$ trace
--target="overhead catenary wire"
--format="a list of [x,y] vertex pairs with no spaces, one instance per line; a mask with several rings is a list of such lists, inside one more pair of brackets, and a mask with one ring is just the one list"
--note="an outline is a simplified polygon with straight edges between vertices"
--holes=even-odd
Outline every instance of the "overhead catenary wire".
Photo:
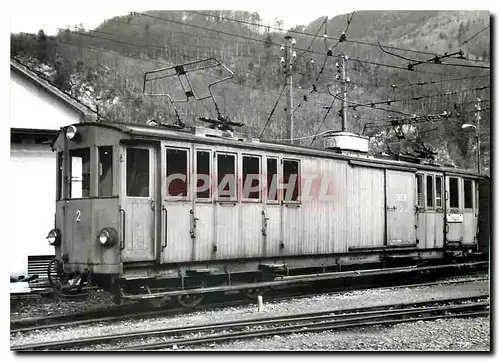
[[[130,12],[136,16],[141,16],[178,24],[191,27],[222,34],[234,37],[250,40],[264,44],[273,45],[271,46],[281,47],[281,44],[268,41],[264,39],[257,39],[252,37],[230,33],[224,31],[213,29],[208,28],[196,25],[158,17],[147,14],[132,12]],[[380,63],[350,58],[351,61],[391,68],[404,70],[409,71],[407,68],[403,67]],[[451,74],[444,74],[440,72],[434,72],[418,70],[413,70],[413,72],[442,75],[453,75]],[[323,55],[324,53],[312,50],[308,50],[301,48],[296,48],[296,50],[310,52],[308,53]]]
[[[171,66],[172,64],[165,62],[156,61],[156,60],[140,58],[112,51],[98,47],[86,46],[82,46],[75,44],[58,40],[58,42],[68,45],[76,47],[82,47],[94,51],[98,52],[102,52],[123,57],[145,61],[164,66]],[[247,85],[238,83],[234,81],[227,81],[239,86],[251,89],[253,91],[255,91],[277,95],[280,93],[270,90],[259,87],[254,87]],[[324,106],[328,104],[321,102],[313,101],[313,103]],[[214,76],[210,74],[206,74],[204,75]]]
[[459,46],[464,45],[481,33],[485,30],[489,28],[490,27],[489,23],[487,26],[477,32],[473,35],[467,39],[465,41],[461,42]]
[[259,136],[259,138],[261,138],[268,125],[269,125],[272,119],[272,115],[273,115],[276,108],[283,94],[285,89],[286,89],[286,85],[284,85],[282,90],[273,107],[263,128]]
[[[261,27],[267,29],[271,29],[276,30],[281,32],[286,31],[290,33],[306,36],[314,36],[314,34],[295,30],[292,29],[288,30],[278,27],[240,20],[222,16],[223,15],[215,15],[201,12],[197,11],[185,10],[185,12],[197,14],[211,17],[232,22],[255,26],[256,27]],[[394,46],[384,45],[385,48],[420,54],[429,55],[434,55],[436,54],[428,51],[411,49],[399,47]],[[374,47],[378,47],[378,44],[364,41],[347,39],[346,42],[362,45],[370,46]],[[337,41],[341,38],[337,38],[328,36],[327,39]],[[465,59],[463,60],[476,61],[475,59]]]
[[[346,27],[341,36],[335,45],[328,49],[326,49],[327,51],[322,67],[319,72],[315,80],[315,84],[313,84],[312,88],[309,93],[310,94],[318,90],[316,84],[323,73],[327,62],[328,58],[333,56],[333,50],[338,44],[346,39],[346,35],[355,13],[354,11],[350,18],[347,14],[347,23]],[[299,103],[295,110],[293,110],[292,115],[300,108],[305,101],[307,101],[307,96],[304,96],[303,100]],[[325,25],[325,48],[326,46],[326,22],[328,18],[326,18],[323,24]],[[319,29],[318,31],[317,33],[319,33]]]
[[415,86],[420,86],[434,84],[438,84],[448,82],[464,80],[480,78],[485,77],[490,77],[490,74],[485,74],[481,75],[471,76],[451,79],[445,79],[430,81],[411,83],[393,84],[389,85],[383,84],[378,84],[362,83],[355,81],[351,81],[352,86],[353,85],[366,86],[381,87],[400,88]]
[[[88,49],[99,52],[103,52],[112,54],[133,59],[143,60],[153,63],[163,65],[171,66],[172,64],[164,62],[157,61],[152,59],[148,59],[140,58],[112,51],[98,47],[84,46],[79,45],[66,42],[59,40],[57,41],[71,46],[88,48]],[[261,91],[273,94],[278,95],[279,93],[269,90],[257,87],[253,87],[245,84],[237,83],[234,81],[228,81],[230,82],[243,87],[258,91]],[[373,109],[392,113],[401,114],[408,114],[403,112],[384,108],[374,107],[368,105],[359,105],[364,106],[369,109]],[[321,102],[313,101],[313,103],[321,105],[326,107],[326,104]],[[354,102],[350,102],[348,103],[357,104]],[[212,76],[214,75],[208,74],[204,74],[207,75]],[[297,97],[293,97],[296,99],[301,99]]]
[[[315,135],[312,140],[310,144],[311,147],[312,145],[316,139],[320,134],[317,133],[319,132],[319,131],[323,126],[331,110],[336,99],[334,98],[331,103],[327,110],[326,114],[324,116],[320,125],[317,130]],[[322,133],[321,134],[324,134],[330,131],[331,130],[329,130]]]
[[481,86],[483,87],[478,87],[470,89],[466,89],[458,91],[442,93],[426,95],[416,96],[407,98],[395,99],[390,99],[382,101],[378,101],[367,103],[354,105],[350,105],[347,107],[354,108],[360,106],[369,106],[383,104],[391,105],[391,103],[399,102],[403,101],[412,100],[421,100],[421,99],[437,97],[449,95],[458,94],[471,91],[478,91],[488,89],[491,87],[489,86]]
[[[244,86],[254,89],[256,88],[251,87],[241,84],[240,85]],[[386,109],[378,108],[380,110],[384,110]],[[354,61],[356,61],[359,59],[354,59]],[[147,59],[149,60],[147,61],[153,61],[151,60]],[[122,55],[123,57],[123,54],[119,54]],[[385,63],[383,66],[386,65]],[[320,104],[322,103],[317,103],[319,104]],[[440,74],[442,73],[437,73]],[[386,110],[389,111],[391,110]],[[314,102],[316,103],[318,102]]]

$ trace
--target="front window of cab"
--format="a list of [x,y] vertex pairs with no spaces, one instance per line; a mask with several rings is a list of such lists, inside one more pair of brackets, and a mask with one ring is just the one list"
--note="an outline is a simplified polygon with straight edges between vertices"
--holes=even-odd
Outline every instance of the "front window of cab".
[[109,197],[113,195],[113,150],[112,146],[102,146],[98,148],[98,187],[98,197]]
[[82,148],[70,150],[69,165],[70,173],[69,192],[70,198],[86,198],[90,197],[90,148]]

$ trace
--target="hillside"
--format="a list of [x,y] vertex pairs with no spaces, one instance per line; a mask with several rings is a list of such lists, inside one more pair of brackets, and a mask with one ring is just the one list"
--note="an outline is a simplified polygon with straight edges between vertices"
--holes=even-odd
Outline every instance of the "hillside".
[[[62,29],[56,37],[47,37],[43,34],[12,34],[11,55],[43,71],[59,86],[98,111],[101,116],[113,120],[142,123],[152,118],[172,123],[176,120],[173,107],[166,97],[150,97],[142,94],[144,72],[184,62],[214,57],[235,72],[231,80],[212,86],[217,103],[223,114],[246,125],[245,131],[258,137],[272,110],[276,108],[262,138],[284,138],[285,96],[280,97],[285,81],[279,60],[282,55],[279,45],[284,42],[285,33],[261,25],[259,14],[239,11],[213,11],[206,16],[199,12],[165,11],[149,11],[145,13],[107,19],[97,29]],[[348,99],[362,104],[397,99],[403,100],[382,106],[349,108],[348,130],[360,132],[367,122],[379,122],[397,114],[373,108],[384,108],[411,114],[434,114],[452,110],[462,115],[436,123],[437,130],[421,134],[421,140],[438,150],[442,157],[462,167],[474,168],[474,140],[471,134],[461,130],[462,123],[474,121],[474,101],[478,97],[489,101],[489,89],[471,90],[490,85],[489,70],[462,66],[471,65],[489,66],[490,46],[489,29],[480,33],[468,42],[461,44],[489,24],[489,13],[476,11],[361,11],[355,13],[347,32],[347,41],[336,44],[350,14],[336,16],[327,21],[328,47],[335,46],[333,54],[346,53],[349,57],[347,72],[351,82],[348,89]],[[294,66],[294,118],[297,137],[309,136],[332,127],[338,130],[340,105],[337,101],[325,119],[326,108],[333,102],[327,88],[337,89],[335,59],[325,56],[323,17],[306,26],[296,26],[290,34],[296,39],[297,60]],[[418,51],[389,50],[398,55],[416,60],[427,60],[434,55],[463,49],[468,60],[447,59],[442,61],[459,65],[421,64],[412,71],[405,70],[409,61],[384,53],[375,43]],[[211,99],[195,102],[188,102],[175,105],[183,121],[192,125],[198,116],[217,116]],[[226,74],[217,68],[194,72],[192,80],[200,96],[205,95],[207,86]],[[394,135],[388,129],[380,129],[374,134],[373,151],[386,151],[385,140],[394,141]],[[170,94],[181,95],[179,82],[170,81],[157,85]],[[483,168],[489,171],[489,138],[484,138],[481,152],[484,159]],[[481,132],[489,134],[489,110],[482,114]],[[396,149],[410,150],[417,143],[407,142],[393,142]],[[310,146],[311,137],[300,141],[302,145]],[[410,130],[413,135],[418,134],[418,127]],[[420,85],[391,87],[391,86],[424,83]],[[318,139],[312,146],[322,146]],[[421,96],[419,100],[403,99]],[[490,108],[487,102],[482,108]],[[318,91],[311,92],[314,85]]]

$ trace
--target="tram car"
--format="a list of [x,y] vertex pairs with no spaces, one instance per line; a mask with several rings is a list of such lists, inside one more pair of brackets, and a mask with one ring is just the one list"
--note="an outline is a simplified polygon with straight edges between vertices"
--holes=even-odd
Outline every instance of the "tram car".
[[478,253],[478,207],[479,183],[487,177],[458,169],[368,156],[368,138],[345,132],[333,132],[325,137],[325,150],[261,141],[239,135],[228,122],[203,119],[211,122],[209,127],[175,127],[152,123],[143,125],[108,122],[79,123],[62,128],[52,147],[57,153],[57,191],[55,225],[48,235],[48,242],[55,247],[55,258],[49,266],[49,279],[59,291],[82,284],[96,285],[112,291],[119,298],[139,299],[166,296],[176,297],[183,306],[195,306],[206,292],[238,289],[251,297],[275,276],[303,275],[406,263],[412,265],[428,261],[471,257]]

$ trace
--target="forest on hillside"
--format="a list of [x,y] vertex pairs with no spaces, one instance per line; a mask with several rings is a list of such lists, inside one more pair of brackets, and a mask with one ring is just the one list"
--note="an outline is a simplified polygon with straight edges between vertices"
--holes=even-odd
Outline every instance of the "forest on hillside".
[[[150,119],[173,124],[179,116],[187,125],[199,124],[198,116],[217,117],[214,102],[209,98],[202,100],[172,104],[166,96],[143,95],[144,72],[192,61],[214,58],[235,73],[232,78],[211,87],[221,114],[245,125],[242,131],[252,136],[267,139],[285,139],[286,97],[285,75],[281,60],[286,34],[295,38],[292,82],[295,137],[301,138],[296,143],[306,146],[322,147],[321,137],[312,137],[328,129],[340,130],[341,103],[330,94],[340,90],[336,61],[338,54],[349,55],[346,63],[348,109],[346,122],[348,131],[360,133],[367,123],[376,124],[370,131],[372,152],[412,152],[424,146],[435,151],[442,162],[475,170],[475,140],[473,131],[461,128],[462,124],[477,122],[476,99],[482,99],[480,115],[482,170],[489,173],[490,163],[490,13],[483,11],[359,11],[330,18],[322,17],[307,25],[298,25],[291,29],[281,29],[282,24],[278,19],[272,24],[264,23],[259,14],[241,11],[148,11],[106,19],[95,30],[78,27],[61,29],[56,36],[47,36],[42,29],[36,34],[11,34],[11,56],[35,70],[69,94],[96,110],[102,119],[143,124]],[[230,74],[218,65],[190,72],[197,97],[208,96],[208,85]],[[182,99],[181,83],[173,76],[156,84],[156,94],[169,94],[174,99]],[[391,126],[390,121],[396,119],[423,119],[403,126]],[[422,116],[448,114],[428,119]],[[409,71],[409,63],[417,64]]]

